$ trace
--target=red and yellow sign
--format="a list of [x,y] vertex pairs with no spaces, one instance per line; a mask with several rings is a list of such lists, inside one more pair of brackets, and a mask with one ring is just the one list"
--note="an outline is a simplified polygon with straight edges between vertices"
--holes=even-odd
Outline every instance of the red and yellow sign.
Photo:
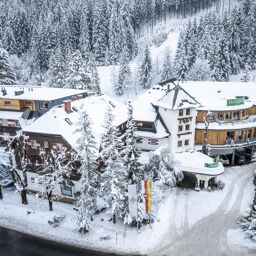
[[145,195],[145,205],[146,211],[148,214],[151,210],[150,192],[151,186],[150,180],[146,180],[144,181]]

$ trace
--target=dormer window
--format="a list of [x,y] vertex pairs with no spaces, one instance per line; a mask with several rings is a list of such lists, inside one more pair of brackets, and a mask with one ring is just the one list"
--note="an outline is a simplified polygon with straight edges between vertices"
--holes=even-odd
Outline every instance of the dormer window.
[[43,109],[49,109],[49,103],[47,102],[40,102],[40,108]]
[[180,109],[179,112],[179,116],[183,116],[183,109]]

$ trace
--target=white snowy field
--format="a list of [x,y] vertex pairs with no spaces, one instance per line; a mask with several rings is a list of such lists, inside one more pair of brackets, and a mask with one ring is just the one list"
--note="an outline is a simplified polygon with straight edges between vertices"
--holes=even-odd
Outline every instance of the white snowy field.
[[[225,205],[225,211],[227,215],[235,203],[239,190],[239,179],[241,172],[252,172],[253,166],[246,166],[242,167],[237,167],[227,168],[223,175],[219,178],[226,183],[224,190],[211,192],[205,191],[197,192],[189,189],[175,188],[157,192],[157,197],[160,202],[157,207],[153,206],[156,213],[156,221],[151,226],[143,226],[139,232],[133,228],[127,228],[125,233],[125,227],[120,223],[113,225],[109,220],[111,216],[106,213],[102,213],[96,216],[91,224],[91,233],[84,235],[80,235],[76,230],[76,212],[71,205],[55,202],[53,205],[54,211],[49,213],[47,201],[39,199],[32,195],[28,197],[29,205],[21,205],[20,195],[17,192],[4,190],[4,198],[0,203],[0,226],[12,229],[43,238],[75,246],[107,251],[113,251],[121,253],[136,253],[147,254],[152,251],[161,250],[161,248],[178,241],[177,239],[184,236],[198,223],[209,216],[216,213]],[[253,247],[249,241],[243,238],[238,226],[237,229],[228,231],[228,242],[232,247],[247,246]],[[250,179],[244,192],[240,210],[240,214],[246,214],[249,210],[249,206],[252,200],[254,188]],[[59,227],[53,228],[47,223],[56,215],[66,214],[65,220]],[[109,236],[109,240],[101,239],[105,236]],[[226,202],[228,195],[230,199]]]

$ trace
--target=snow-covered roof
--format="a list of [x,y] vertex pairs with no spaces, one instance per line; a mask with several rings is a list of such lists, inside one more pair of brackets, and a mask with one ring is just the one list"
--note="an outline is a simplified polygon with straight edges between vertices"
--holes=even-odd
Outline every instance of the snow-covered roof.
[[181,170],[185,172],[188,172],[197,174],[201,174],[211,176],[215,176],[219,175],[224,172],[224,168],[222,164],[218,162],[218,166],[214,168],[211,168],[205,167],[205,163],[209,164],[213,164],[214,162],[213,158],[210,157],[200,152],[194,151],[190,152],[174,153],[175,166],[176,167]]
[[0,110],[0,119],[18,120],[22,117],[23,113],[22,111],[7,111],[3,110],[5,111]]
[[[242,82],[210,82],[181,82],[180,85],[198,101],[201,105],[197,110],[214,111],[228,111],[242,109],[250,108],[251,106],[256,105],[256,82],[250,82],[246,83]],[[234,106],[227,106],[227,99],[234,99],[238,97],[246,97],[250,98],[244,102],[246,103],[240,105]]]
[[79,135],[74,132],[77,128],[77,124],[80,114],[81,110],[86,110],[91,120],[92,129],[94,133],[96,141],[99,145],[101,136],[104,132],[103,123],[105,114],[109,106],[111,106],[113,110],[113,114],[115,115],[114,124],[117,126],[123,123],[127,120],[126,114],[127,110],[125,106],[119,103],[115,102],[105,95],[99,96],[91,96],[86,98],[71,102],[73,110],[71,113],[67,113],[64,108],[64,104],[54,107],[35,121],[35,122],[29,125],[24,125],[22,128],[24,132],[44,134],[53,135],[61,135],[72,147],[76,149],[76,143]]
[[167,90],[165,95],[161,98],[154,102],[153,103],[154,105],[168,109],[176,110],[179,109],[192,107],[196,107],[200,104],[194,98],[194,97],[190,95],[187,91],[183,89],[180,85],[177,84],[171,87],[170,89],[167,84]]
[[[49,101],[57,99],[62,98],[68,97],[74,95],[78,95],[83,94],[87,92],[86,90],[68,89],[58,88],[47,87],[35,86],[21,86],[23,85],[15,86],[7,86],[1,85],[0,90],[0,98],[9,99],[29,100],[42,101]],[[4,96],[3,92],[4,88],[6,92]],[[22,93],[16,93],[18,92],[24,92]]]
[[157,114],[155,109],[151,103],[160,98],[164,95],[165,91],[166,90],[162,87],[157,85],[155,86],[154,86],[149,90],[142,94],[138,96],[138,98],[133,101],[132,102],[133,110],[133,114],[134,120],[140,121],[155,122],[156,120],[156,116]]

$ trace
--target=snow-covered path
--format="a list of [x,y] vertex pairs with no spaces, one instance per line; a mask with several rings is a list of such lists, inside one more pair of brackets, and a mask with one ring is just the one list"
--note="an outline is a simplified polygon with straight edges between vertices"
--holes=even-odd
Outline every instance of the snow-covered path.
[[[199,221],[190,229],[185,225],[183,228],[175,229],[175,225],[170,227],[169,238],[169,243],[157,248],[151,255],[193,256],[204,255],[210,256],[227,255],[252,255],[250,250],[242,246],[238,248],[237,246],[233,247],[228,244],[227,239],[227,234],[230,229],[238,228],[236,222],[239,218],[240,210],[243,198],[245,188],[252,182],[252,171],[251,173],[252,166],[242,168],[232,176],[232,180],[224,199],[216,211],[208,216]],[[195,212],[191,212],[187,209],[187,214],[196,214]],[[186,215],[184,215],[183,223],[186,223]],[[200,206],[197,210],[200,211]]]

